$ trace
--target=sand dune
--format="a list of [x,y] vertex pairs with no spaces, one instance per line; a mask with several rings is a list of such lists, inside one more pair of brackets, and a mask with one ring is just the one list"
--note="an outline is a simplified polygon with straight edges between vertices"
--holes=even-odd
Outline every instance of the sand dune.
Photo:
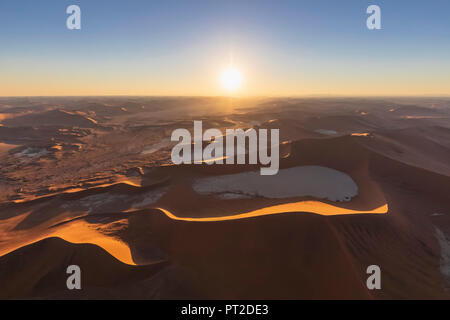
[[[23,99],[9,102],[0,132],[0,142],[20,146],[13,153],[4,151],[0,171],[0,298],[24,298],[253,299],[448,299],[448,237],[450,230],[448,191],[450,187],[449,154],[448,102],[440,101],[439,111],[432,111],[421,102],[372,99],[277,99],[236,100],[228,111],[230,101],[217,98],[88,98]],[[260,169],[258,165],[171,165],[169,148],[165,144],[173,128],[190,127],[193,119],[202,119],[205,127],[230,128],[278,128],[286,151],[280,159],[280,175],[267,180],[253,174]],[[83,273],[83,289],[79,292],[65,290],[66,269],[69,264],[79,264]],[[371,264],[381,265],[382,273],[382,291],[369,291],[366,286],[366,267]],[[43,148],[50,153],[42,157],[16,156],[28,148]],[[337,135],[321,135],[316,129],[335,130]],[[33,125],[42,119],[42,125],[34,128],[16,125]]]
[[352,210],[338,207],[315,201],[301,201],[299,202],[277,205],[244,213],[233,215],[225,216],[197,218],[179,217],[164,209],[158,208],[160,210],[170,218],[174,220],[197,222],[217,222],[222,221],[244,219],[253,218],[261,216],[285,213],[292,213],[305,212],[328,216],[329,215],[363,214],[386,214],[388,211],[388,205],[386,204],[376,209],[365,211]]
[[10,150],[15,148],[19,146],[17,145],[1,143],[0,141],[0,157],[4,155],[5,154],[7,154]]
[[[14,226],[9,223],[2,222],[0,225],[2,232],[10,231],[8,235],[1,237],[2,241],[8,241],[0,247],[0,256],[4,255],[21,247],[51,237],[57,237],[72,243],[88,243],[96,245],[104,249],[117,259],[124,263],[134,265],[129,248],[125,243],[113,237],[108,236],[101,232],[96,224],[89,224],[82,220],[78,220],[73,222],[64,224],[57,227],[42,228],[41,230],[31,229],[33,230],[13,231]],[[14,218],[9,222],[14,222]]]
[[87,117],[77,114],[71,113],[63,110],[59,110],[55,110],[47,111],[40,113],[35,113],[22,115],[8,118],[3,120],[2,123],[5,126],[15,127],[20,126],[45,126],[72,127],[74,126],[86,128],[91,128],[96,126],[96,121]]
[[[105,288],[112,285],[120,287],[132,296],[132,287],[127,284],[134,279],[150,278],[159,272],[164,267],[164,263],[156,263],[152,265],[137,267],[124,265],[99,247],[89,244],[81,244],[75,245],[58,238],[48,238],[23,247],[5,256],[0,259],[0,272],[3,274],[7,273],[9,277],[0,277],[0,284],[2,288],[0,295],[0,299],[31,298],[53,298],[57,297],[84,298],[94,298],[105,297],[114,298],[120,296],[111,289]],[[68,292],[65,283],[67,277],[66,270],[67,266],[73,264],[79,265],[83,273],[82,289],[87,289],[80,292]],[[19,264],[22,268],[10,268]]]

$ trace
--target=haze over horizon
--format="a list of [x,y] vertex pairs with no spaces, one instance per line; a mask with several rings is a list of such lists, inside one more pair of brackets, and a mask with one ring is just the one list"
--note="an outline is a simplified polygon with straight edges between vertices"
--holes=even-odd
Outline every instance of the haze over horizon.
[[[84,1],[45,1],[36,6],[34,1],[4,2],[0,3],[0,70],[0,96],[94,96],[115,95],[138,96],[223,96],[228,94],[220,83],[221,72],[232,62],[242,75],[242,82],[233,94],[240,96],[450,96],[450,62],[448,58],[450,29],[448,15],[450,4],[444,0],[427,3],[416,1],[347,1],[335,7],[333,1],[310,2],[306,1],[288,1],[275,5],[269,1],[231,1],[224,3],[205,1],[169,1],[154,3],[139,0],[129,3],[99,0],[94,2]],[[82,30],[67,30],[66,25],[66,8],[73,3],[79,5],[82,13]],[[372,3],[381,7],[382,30],[367,30],[366,25],[366,9]]]

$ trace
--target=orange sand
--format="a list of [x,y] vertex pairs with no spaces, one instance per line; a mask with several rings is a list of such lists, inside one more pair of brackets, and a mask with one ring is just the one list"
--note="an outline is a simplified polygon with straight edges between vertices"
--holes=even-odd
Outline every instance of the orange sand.
[[160,208],[159,209],[171,219],[183,221],[202,222],[214,222],[230,220],[245,219],[255,217],[282,213],[297,212],[308,212],[326,216],[354,214],[386,214],[388,211],[388,203],[372,210],[365,211],[348,209],[335,206],[317,201],[300,201],[298,202],[290,203],[272,206],[244,213],[234,215],[217,217],[196,218],[182,217],[175,216],[175,215],[167,210]]

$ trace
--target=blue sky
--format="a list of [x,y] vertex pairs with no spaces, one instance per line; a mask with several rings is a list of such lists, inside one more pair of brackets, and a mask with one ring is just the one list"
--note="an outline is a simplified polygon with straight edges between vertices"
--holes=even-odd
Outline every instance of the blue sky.
[[[72,95],[119,94],[218,95],[223,93],[217,80],[233,55],[233,62],[242,72],[245,82],[240,93],[244,95],[299,95],[320,94],[343,95],[417,95],[450,94],[450,1],[439,0],[429,1],[371,1],[357,0],[335,1],[267,1],[263,0],[245,1],[178,0],[150,1],[86,0],[82,1],[48,0],[2,0],[0,4],[0,95]],[[82,30],[68,30],[66,26],[66,7],[72,4],[80,5],[82,13]],[[366,25],[366,8],[371,4],[379,4],[382,14],[382,30],[367,30]]]

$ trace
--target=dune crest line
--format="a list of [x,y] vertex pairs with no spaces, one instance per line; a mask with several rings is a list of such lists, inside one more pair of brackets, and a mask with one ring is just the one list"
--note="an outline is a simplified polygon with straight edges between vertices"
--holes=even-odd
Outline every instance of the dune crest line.
[[298,202],[276,205],[244,213],[226,216],[210,217],[197,218],[195,217],[180,217],[163,208],[156,208],[164,213],[168,217],[173,220],[196,222],[214,222],[234,220],[245,219],[268,215],[299,212],[307,212],[326,216],[356,214],[387,214],[388,210],[388,205],[387,203],[381,206],[371,210],[354,210],[335,206],[317,201],[300,201]]

